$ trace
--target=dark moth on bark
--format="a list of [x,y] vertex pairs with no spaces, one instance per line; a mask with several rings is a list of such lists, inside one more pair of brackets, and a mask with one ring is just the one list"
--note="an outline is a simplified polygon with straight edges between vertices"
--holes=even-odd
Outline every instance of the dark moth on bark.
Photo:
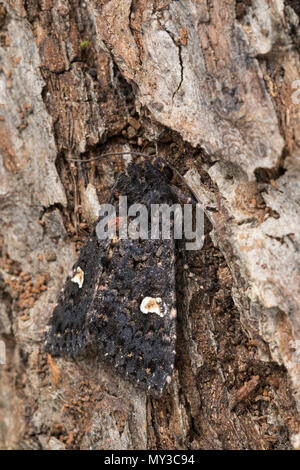
[[[98,239],[96,229],[99,219],[91,235],[83,247],[59,297],[45,334],[45,349],[53,356],[75,356],[83,354],[90,345],[103,360],[107,361],[132,380],[153,395],[160,396],[171,379],[174,367],[176,338],[175,250],[175,244],[172,229],[170,239],[150,239],[150,222],[148,226],[149,239],[121,239],[116,237],[104,240]],[[120,175],[115,183],[109,203],[115,206],[116,214],[120,196],[127,196],[127,206],[138,203],[143,204],[151,215],[151,204],[173,204],[177,197],[165,171],[161,165],[155,166],[147,161],[141,163],[131,163],[126,171]]]

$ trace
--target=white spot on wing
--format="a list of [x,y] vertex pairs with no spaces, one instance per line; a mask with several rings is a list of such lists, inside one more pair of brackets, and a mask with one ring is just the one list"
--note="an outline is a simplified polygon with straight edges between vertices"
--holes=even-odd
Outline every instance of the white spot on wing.
[[78,266],[75,274],[71,279],[71,281],[78,284],[79,288],[83,288],[82,287],[84,280],[84,271],[79,267]]
[[156,298],[152,297],[145,297],[142,301],[140,307],[141,312],[145,314],[154,313],[155,313],[161,317],[164,317],[166,313],[166,306],[162,303],[162,299],[159,297]]

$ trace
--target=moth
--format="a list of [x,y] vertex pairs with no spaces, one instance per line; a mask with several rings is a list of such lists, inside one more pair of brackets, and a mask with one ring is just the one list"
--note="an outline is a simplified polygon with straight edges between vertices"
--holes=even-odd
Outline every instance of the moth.
[[[150,239],[151,223],[147,227],[149,239],[122,239],[117,236],[106,239],[99,239],[97,232],[97,224],[104,219],[100,217],[87,241],[83,247],[59,297],[45,332],[45,350],[53,356],[68,356],[75,357],[85,353],[87,348],[92,347],[102,359],[154,396],[160,396],[171,380],[174,368],[176,345],[176,314],[175,257],[175,243],[173,235],[168,239]],[[170,182],[170,176],[162,164],[154,165],[147,160],[141,163],[131,163],[125,172],[118,177],[112,191],[109,202],[116,210],[121,196],[126,196],[128,206],[139,203],[144,205],[150,212],[152,204],[163,204],[172,205],[177,199],[176,192]],[[118,216],[115,223],[121,223]]]

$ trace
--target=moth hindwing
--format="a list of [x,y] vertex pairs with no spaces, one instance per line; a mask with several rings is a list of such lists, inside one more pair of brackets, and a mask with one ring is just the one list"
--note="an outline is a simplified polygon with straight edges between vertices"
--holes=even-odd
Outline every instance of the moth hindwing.
[[[171,379],[174,367],[176,336],[175,254],[174,235],[171,230],[169,239],[161,238],[161,225],[159,225],[159,239],[151,239],[151,222],[147,227],[149,238],[123,239],[116,236],[106,239],[99,239],[97,229],[100,218],[88,240],[81,250],[79,257],[66,281],[46,330],[45,339],[45,349],[52,355],[76,356],[83,353],[88,346],[92,346],[103,360],[107,361],[153,395],[160,395]],[[117,211],[121,197],[127,196],[127,205],[142,204],[151,215],[151,204],[165,204],[170,206],[176,202],[171,186],[163,173],[148,162],[141,164],[131,163],[126,172],[121,174],[116,182],[109,202]],[[116,221],[120,223],[120,217],[116,217]]]

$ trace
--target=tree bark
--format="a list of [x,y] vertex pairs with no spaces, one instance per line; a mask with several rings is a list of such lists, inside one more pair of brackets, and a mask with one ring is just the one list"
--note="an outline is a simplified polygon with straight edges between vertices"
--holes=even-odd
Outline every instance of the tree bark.
[[[300,408],[299,214],[300,98],[300,9],[298,0],[250,0],[221,2],[217,0],[6,0],[0,2],[0,175],[0,338],[6,349],[6,363],[0,366],[0,449],[281,449],[300,448],[299,412]],[[96,358],[76,360],[52,359],[43,351],[43,333],[59,291],[91,227],[99,202],[104,202],[117,173],[127,164],[128,158],[117,157],[84,165],[67,159],[95,158],[103,153],[131,150],[163,155],[178,169],[207,210],[207,237],[202,251],[184,254],[188,269],[178,269],[177,281],[179,310],[176,370],[171,385],[160,400],[149,397]]]

